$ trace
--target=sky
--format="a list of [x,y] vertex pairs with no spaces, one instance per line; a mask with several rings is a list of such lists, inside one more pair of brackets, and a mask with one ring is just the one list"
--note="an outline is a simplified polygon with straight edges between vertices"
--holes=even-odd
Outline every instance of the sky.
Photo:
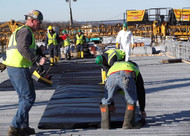
[[[124,13],[128,10],[134,9],[135,10],[142,10],[152,8],[163,8],[170,7],[176,9],[181,9],[185,7],[189,7],[190,9],[190,0],[78,0],[75,2],[71,0],[71,5],[73,17],[73,20],[78,21],[93,21],[110,20],[123,19]],[[64,0],[0,0],[0,22],[4,22],[8,21],[13,20],[17,21],[24,20],[24,15],[28,14],[29,10],[36,9],[41,11],[44,17],[44,20],[47,21],[56,22],[69,21],[69,3]]]

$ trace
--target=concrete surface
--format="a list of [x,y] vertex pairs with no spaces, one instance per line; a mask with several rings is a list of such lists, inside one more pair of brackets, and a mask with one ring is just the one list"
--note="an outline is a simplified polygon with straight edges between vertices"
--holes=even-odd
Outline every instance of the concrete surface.
[[[36,136],[99,136],[165,136],[190,136],[190,99],[189,101],[190,93],[189,89],[190,85],[190,65],[185,63],[178,63],[164,64],[160,63],[162,59],[167,59],[167,56],[148,56],[144,57],[134,57],[130,59],[134,60],[139,65],[142,75],[144,79],[146,92],[146,101],[147,123],[143,128],[136,130],[122,130],[121,128],[108,130],[94,129],[67,129],[69,130],[59,129],[60,130],[55,129],[41,130],[37,128],[38,124],[46,106],[54,91],[59,83],[60,73],[53,76],[53,80],[55,84],[49,88],[43,85],[36,83],[36,92],[37,96],[35,104],[32,108],[30,112],[30,126],[36,128]],[[16,93],[10,84],[7,74],[6,70],[2,73],[0,73],[0,136],[5,136],[6,132],[15,113],[17,109],[18,101]],[[75,60],[67,61],[70,63],[84,63],[93,62],[95,59],[84,59],[82,60]],[[64,61],[58,63],[64,63],[65,65],[69,64],[64,59]]]

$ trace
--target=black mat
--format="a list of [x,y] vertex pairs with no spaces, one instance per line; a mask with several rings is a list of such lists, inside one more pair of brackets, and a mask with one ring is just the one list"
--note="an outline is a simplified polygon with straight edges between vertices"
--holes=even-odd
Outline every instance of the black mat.
[[[38,125],[38,129],[62,129],[85,128],[100,128],[101,115],[99,107],[99,104],[104,96],[104,85],[99,85],[101,79],[100,68],[97,68],[97,65],[85,63],[86,64],[73,64],[70,66],[58,66],[60,67],[67,68],[66,70],[62,70],[62,75],[58,82],[60,82],[48,104],[44,112]],[[121,127],[123,121],[125,109],[125,104],[122,97],[118,93],[114,97],[115,103],[117,108],[115,113],[111,115],[111,122],[112,127]]]

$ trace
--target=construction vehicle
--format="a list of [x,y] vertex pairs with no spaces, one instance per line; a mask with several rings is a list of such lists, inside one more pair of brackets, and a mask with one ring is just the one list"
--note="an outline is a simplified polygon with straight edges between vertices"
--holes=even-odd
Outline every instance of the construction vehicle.
[[[177,40],[189,40],[190,38],[190,8],[175,9],[169,8],[149,8],[151,9],[139,10],[127,10],[126,13],[127,17],[126,21],[128,24],[128,29],[132,32],[134,36],[149,37],[152,39],[152,43],[157,43],[159,39],[163,40],[164,39],[168,36],[175,38]],[[63,29],[67,31],[70,37],[71,41],[75,37],[77,29],[81,29],[85,36],[85,37],[89,39],[89,41],[97,41],[101,42],[101,37],[106,36],[116,36],[118,32],[122,29],[122,23],[115,22],[117,23],[113,24],[113,20],[109,25],[108,21],[104,21],[107,23],[102,23],[102,21],[98,22],[100,23],[96,22],[97,25],[93,25],[93,22],[90,26],[88,21],[88,25],[83,25],[80,27],[76,27],[60,28],[60,33]],[[10,21],[0,25],[0,42],[4,45],[7,45],[8,42],[8,38],[11,34],[18,26],[23,25],[22,23],[12,20]],[[34,34],[37,41],[41,41],[44,39],[47,32],[46,30],[40,30],[34,33]],[[1,48],[5,49],[5,47],[4,46]],[[60,36],[62,36],[61,33]]]

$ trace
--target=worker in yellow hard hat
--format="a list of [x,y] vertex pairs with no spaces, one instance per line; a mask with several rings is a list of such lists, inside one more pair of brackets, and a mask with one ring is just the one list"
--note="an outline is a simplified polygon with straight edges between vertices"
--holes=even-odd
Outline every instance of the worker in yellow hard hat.
[[119,32],[116,38],[116,44],[117,48],[121,49],[121,50],[125,51],[126,54],[125,61],[128,61],[130,56],[130,52],[131,48],[134,48],[134,46],[133,33],[132,32],[128,30],[128,26],[127,23],[124,23],[123,25],[123,29],[120,31]]
[[49,51],[50,59],[51,63],[57,63],[59,59],[58,52],[58,45],[60,41],[59,36],[55,31],[54,31],[52,26],[49,26],[48,28],[48,32],[45,39],[45,47],[49,49]]
[[84,56],[84,51],[83,50],[84,44],[86,40],[85,41],[85,36],[83,35],[81,30],[79,28],[78,33],[77,35],[76,33],[76,37],[74,39],[75,45],[77,52],[77,58],[83,58]]

